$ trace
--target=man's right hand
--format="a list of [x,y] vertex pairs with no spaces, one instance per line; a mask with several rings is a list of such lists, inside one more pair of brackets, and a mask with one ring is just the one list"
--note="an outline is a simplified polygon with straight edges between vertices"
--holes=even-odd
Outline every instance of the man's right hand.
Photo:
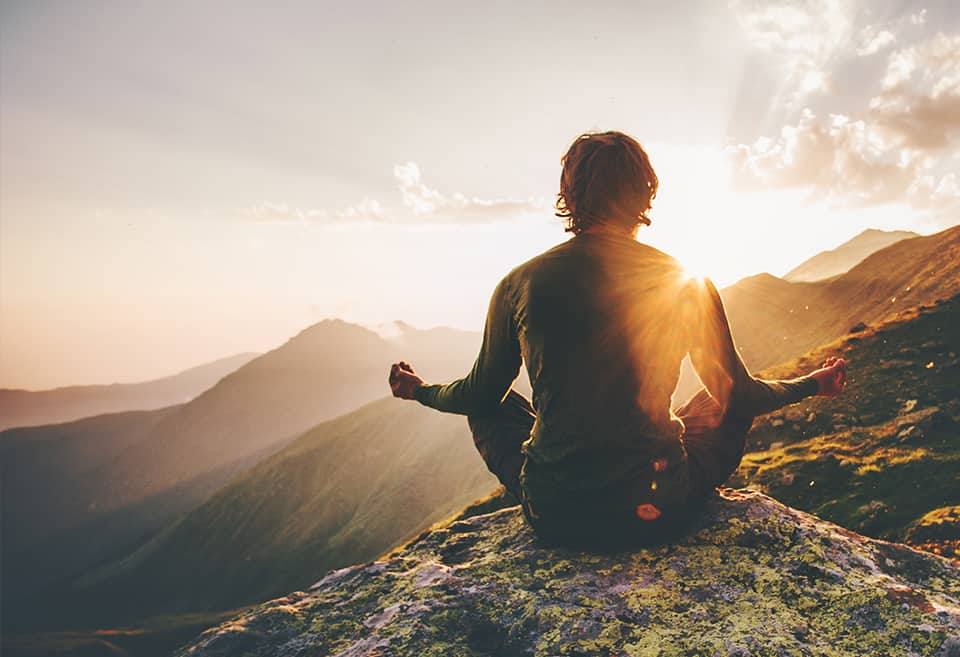
[[811,373],[810,376],[817,380],[819,388],[817,393],[819,396],[834,397],[840,395],[845,386],[847,377],[846,366],[846,362],[843,358],[837,357],[831,357],[826,360],[821,368]]
[[392,364],[390,371],[389,378],[389,385],[394,396],[403,399],[414,399],[414,391],[424,384],[423,380],[415,373],[411,365],[401,360],[401,362]]

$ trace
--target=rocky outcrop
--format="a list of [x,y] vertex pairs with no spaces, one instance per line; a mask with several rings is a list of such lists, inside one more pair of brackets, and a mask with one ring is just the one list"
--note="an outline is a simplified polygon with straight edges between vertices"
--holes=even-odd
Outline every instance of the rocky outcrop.
[[528,527],[517,506],[463,520],[433,530],[378,561],[330,572],[308,590],[268,602],[204,634],[178,653],[195,657],[219,655],[412,655],[454,655],[779,656],[831,655],[835,656],[960,656],[960,570],[945,559],[897,544],[869,539],[748,490],[727,490],[709,503],[675,544],[602,554],[543,546]]

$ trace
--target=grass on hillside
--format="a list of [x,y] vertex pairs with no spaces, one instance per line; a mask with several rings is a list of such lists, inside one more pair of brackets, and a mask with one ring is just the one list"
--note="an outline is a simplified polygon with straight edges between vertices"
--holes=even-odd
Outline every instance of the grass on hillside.
[[[960,296],[936,305],[914,308],[879,326],[865,327],[794,362],[763,372],[767,378],[780,378],[811,370],[829,355],[842,355],[850,364],[847,391],[837,399],[812,398],[757,420],[750,437],[750,451],[731,484],[756,487],[793,506],[870,536],[906,542],[956,559],[959,518],[947,511],[960,503],[960,359]],[[917,533],[922,524],[928,529]]]

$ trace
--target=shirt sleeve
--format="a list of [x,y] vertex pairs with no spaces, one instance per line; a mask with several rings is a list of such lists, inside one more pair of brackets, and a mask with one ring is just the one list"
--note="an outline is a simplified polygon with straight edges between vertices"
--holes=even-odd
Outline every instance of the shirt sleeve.
[[704,385],[725,411],[744,417],[751,417],[768,413],[817,393],[819,388],[818,382],[809,375],[789,380],[765,380],[754,378],[748,371],[736,349],[720,295],[712,282],[708,280],[692,281],[688,290],[688,306],[694,314],[686,323],[691,329],[691,360]]
[[467,376],[446,384],[423,385],[415,391],[414,398],[422,404],[441,411],[466,415],[481,413],[495,409],[502,401],[519,373],[522,362],[521,351],[514,318],[512,300],[509,282],[506,277],[498,284],[491,298],[485,323],[481,350],[471,370]]

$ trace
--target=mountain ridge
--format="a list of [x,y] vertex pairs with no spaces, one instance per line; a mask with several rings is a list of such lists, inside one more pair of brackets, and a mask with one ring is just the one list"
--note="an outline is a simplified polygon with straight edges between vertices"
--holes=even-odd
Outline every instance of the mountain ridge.
[[138,410],[152,410],[182,404],[197,396],[228,374],[260,355],[254,352],[244,352],[195,366],[171,375],[141,382],[64,386],[43,390],[30,390],[11,388],[0,389],[0,431],[12,428],[58,424],[104,414]]
[[[438,377],[456,375],[468,370],[481,336],[457,331],[420,337],[415,331],[402,345],[381,339],[370,330],[338,320],[313,324],[271,351],[253,359],[186,404],[151,412],[152,422],[132,427],[124,414],[101,416],[96,443],[86,442],[88,421],[0,432],[4,473],[49,471],[47,461],[59,463],[58,485],[42,489],[44,515],[32,512],[38,508],[30,477],[24,478],[21,494],[4,496],[4,534],[19,537],[15,544],[4,541],[4,566],[27,586],[35,582],[38,590],[13,589],[9,576],[3,580],[4,599],[21,601],[19,593],[40,599],[53,574],[74,576],[109,557],[115,557],[116,546],[150,537],[178,516],[199,505],[234,476],[319,423],[341,415],[389,392],[386,377],[389,363],[418,350],[424,371]],[[82,465],[83,451],[71,450],[73,445],[102,445],[113,445],[92,469]],[[48,568],[36,558],[45,554],[57,568]],[[62,572],[71,563],[76,572]]]
[[793,282],[809,282],[827,279],[847,271],[873,253],[904,239],[919,237],[919,234],[911,231],[887,231],[869,228],[833,249],[822,251],[798,265],[782,276],[783,279]]
[[841,336],[857,323],[874,323],[912,306],[949,298],[960,292],[960,224],[935,234],[899,241],[870,255],[846,273],[826,281],[812,282],[791,282],[771,276],[753,277],[721,291],[735,339],[747,365],[752,370],[759,370],[791,359]]

